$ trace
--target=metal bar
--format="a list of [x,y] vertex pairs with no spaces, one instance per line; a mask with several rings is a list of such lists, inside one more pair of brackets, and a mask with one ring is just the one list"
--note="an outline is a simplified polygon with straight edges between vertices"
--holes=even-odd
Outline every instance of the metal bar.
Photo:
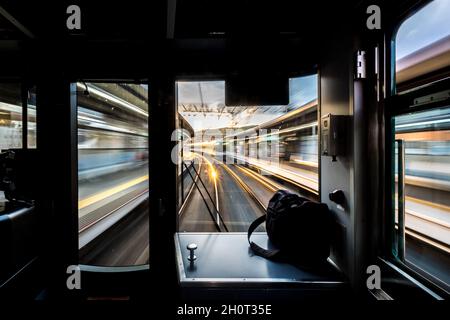
[[167,1],[167,13],[166,38],[169,39],[173,39],[175,34],[176,14],[176,12],[177,0],[171,0]]
[[[214,203],[214,201],[211,196],[203,182],[200,176],[200,173],[193,167],[195,173],[200,181],[206,192],[207,193],[210,200],[213,205]],[[227,232],[229,231],[223,219],[223,218],[220,213],[214,205],[214,207],[224,227]],[[190,174],[192,179],[194,180],[190,172],[188,173]],[[198,187],[199,191],[200,193],[200,189]],[[186,164],[185,165],[186,167]]]
[[25,35],[30,38],[33,39],[35,38],[34,34],[21,23],[16,19],[7,11],[2,7],[0,5],[0,15],[4,17],[7,20]]
[[[182,202],[180,203],[184,203],[185,199],[184,188],[184,174],[182,174],[180,184],[181,184],[181,196]],[[180,153],[181,159],[184,159],[184,138],[182,133],[180,138],[181,142],[181,148]],[[182,173],[184,172],[183,166],[182,167],[181,169]],[[187,170],[189,170],[188,166],[187,168],[186,166]],[[184,163],[184,160],[181,161]],[[182,125],[181,128],[182,129],[183,129]]]
[[22,84],[21,89],[22,110],[22,149],[28,149],[28,91],[28,86]]
[[396,140],[398,147],[398,182],[397,186],[398,200],[398,243],[397,241],[398,249],[398,257],[401,261],[405,261],[405,149],[404,140],[400,139]]
[[[195,186],[195,183],[192,183],[187,194],[185,198],[185,200],[182,204],[178,211],[178,215],[180,216],[184,210],[186,204],[191,195],[193,190]],[[199,167],[199,171],[201,170],[202,164],[200,163]],[[192,166],[194,165],[194,161],[192,161],[190,166]],[[198,179],[198,176],[196,176],[196,179]],[[197,180],[193,181],[196,182],[196,181]]]
[[[210,215],[216,227],[217,231],[221,232],[220,226],[217,224],[214,218],[214,215],[208,205],[206,200],[201,191],[197,183],[189,170],[188,169],[188,173],[194,182],[194,183],[198,190]],[[182,163],[186,166],[187,166],[184,162]],[[201,181],[201,179],[199,176],[199,180]],[[208,195],[210,194],[207,191]],[[203,183],[202,184],[204,187]]]
[[[202,178],[201,180],[200,174],[195,168],[195,166],[193,166],[194,172],[196,173],[196,177],[197,176],[209,197],[209,198],[213,205],[214,205],[214,202],[211,196],[206,187],[203,183]],[[214,207],[218,216],[222,222],[222,223],[224,227],[226,232],[228,232],[229,231],[218,209],[218,205]]]

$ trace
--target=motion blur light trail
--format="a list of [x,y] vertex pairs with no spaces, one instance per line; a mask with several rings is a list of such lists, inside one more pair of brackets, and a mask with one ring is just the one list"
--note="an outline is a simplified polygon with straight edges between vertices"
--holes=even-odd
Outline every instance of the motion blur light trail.
[[126,183],[122,184],[110,189],[104,191],[87,198],[80,201],[79,202],[79,209],[81,209],[106,198],[119,192],[129,188],[142,182],[148,180],[148,175],[145,175],[138,178],[132,180]]

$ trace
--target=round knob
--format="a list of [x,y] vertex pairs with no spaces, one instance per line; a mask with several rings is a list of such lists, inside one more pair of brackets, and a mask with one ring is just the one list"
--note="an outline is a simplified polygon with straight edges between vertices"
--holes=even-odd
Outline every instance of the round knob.
[[345,199],[345,195],[343,191],[341,190],[335,190],[329,194],[329,199],[334,202],[340,205],[344,205],[346,200]]
[[187,249],[189,250],[190,254],[188,258],[189,261],[193,262],[197,258],[194,253],[197,248],[197,245],[194,243],[190,243],[192,244],[187,245]]
[[187,247],[188,250],[190,251],[195,250],[197,249],[197,245],[194,243],[190,243]]

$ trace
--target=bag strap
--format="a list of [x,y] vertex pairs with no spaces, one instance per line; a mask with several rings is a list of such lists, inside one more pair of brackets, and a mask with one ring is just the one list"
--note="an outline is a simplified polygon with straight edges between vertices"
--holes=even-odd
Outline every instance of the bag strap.
[[249,226],[248,233],[248,241],[250,245],[251,248],[256,255],[269,259],[273,259],[279,254],[280,250],[274,249],[265,249],[261,247],[252,241],[250,239],[252,234],[259,225],[266,221],[266,215],[264,215],[251,222],[253,223]]

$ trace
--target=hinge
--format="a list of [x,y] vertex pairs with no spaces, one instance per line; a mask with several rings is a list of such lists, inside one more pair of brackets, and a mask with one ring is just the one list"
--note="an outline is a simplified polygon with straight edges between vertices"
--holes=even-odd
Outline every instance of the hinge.
[[414,99],[414,104],[410,107],[414,107],[418,106],[435,102],[444,101],[450,99],[450,90],[447,90],[443,91],[431,94]]
[[359,51],[358,50],[357,55],[356,64],[357,62],[356,69],[356,79],[365,79],[366,77],[366,52],[364,51]]

